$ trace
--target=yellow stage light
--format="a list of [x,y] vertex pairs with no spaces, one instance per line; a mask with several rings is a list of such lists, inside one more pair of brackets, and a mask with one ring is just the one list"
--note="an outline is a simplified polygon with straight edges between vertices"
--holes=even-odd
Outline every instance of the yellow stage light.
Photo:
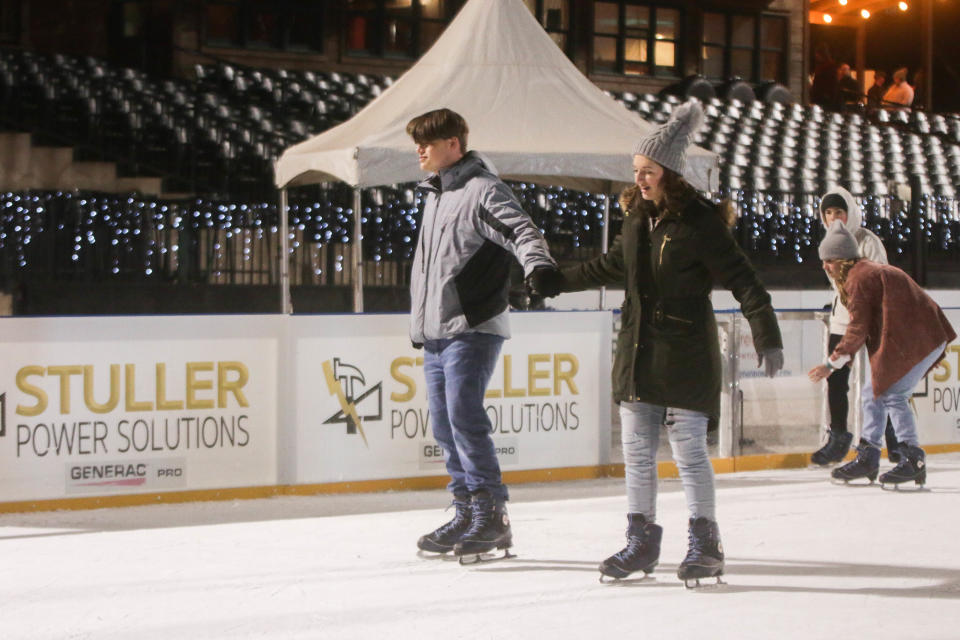
[[898,6],[901,11],[906,11],[908,10],[908,6],[907,2],[903,1],[899,2]]
[[839,0],[839,4],[842,6],[846,6],[848,2],[848,0]]
[[867,9],[862,9],[860,13],[863,19],[869,19],[871,14],[870,13]]
[[829,14],[823,14],[823,21],[828,24],[832,22],[832,16]]

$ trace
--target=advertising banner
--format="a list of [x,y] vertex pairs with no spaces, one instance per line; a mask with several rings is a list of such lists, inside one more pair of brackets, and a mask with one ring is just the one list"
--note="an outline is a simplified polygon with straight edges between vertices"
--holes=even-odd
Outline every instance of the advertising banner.
[[[948,345],[946,350],[947,356],[920,382],[913,395],[912,401],[918,415],[918,428],[921,446],[928,444],[947,444],[960,442],[960,342],[955,341],[952,345]],[[950,308],[943,311],[953,327],[960,333],[960,309]]]
[[[59,498],[274,484],[276,480],[277,366],[277,329],[249,318],[225,317],[52,318],[4,320],[0,352],[0,501]],[[264,333],[256,335],[257,324],[264,324]]]
[[[341,317],[296,317],[293,330],[297,393],[297,483],[316,483],[446,474],[443,453],[432,436],[423,371],[423,351],[412,348],[408,336],[406,314]],[[505,342],[486,394],[486,410],[492,424],[492,433],[503,471],[598,465],[609,443],[611,320],[610,312],[531,312],[511,314],[512,338]]]

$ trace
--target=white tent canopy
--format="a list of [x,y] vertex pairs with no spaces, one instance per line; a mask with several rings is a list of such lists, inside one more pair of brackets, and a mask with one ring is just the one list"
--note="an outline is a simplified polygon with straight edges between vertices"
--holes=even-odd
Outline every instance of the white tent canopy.
[[[336,180],[361,188],[423,179],[413,144],[404,130],[409,119],[435,108],[448,107],[464,116],[470,129],[468,148],[478,150],[494,164],[502,177],[593,191],[610,191],[617,185],[632,182],[631,154],[634,143],[653,126],[605,94],[580,72],[540,26],[522,0],[470,0],[427,53],[393,85],[350,120],[286,150],[275,164],[275,182],[278,188]],[[699,189],[715,190],[719,180],[715,153],[694,147],[688,157],[687,179]]]

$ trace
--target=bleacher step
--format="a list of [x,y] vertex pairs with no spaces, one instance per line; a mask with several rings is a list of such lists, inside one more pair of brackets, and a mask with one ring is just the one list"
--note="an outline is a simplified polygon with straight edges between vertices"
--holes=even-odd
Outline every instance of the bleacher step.
[[139,192],[144,195],[168,198],[186,198],[191,194],[181,193],[164,193],[162,178],[149,176],[118,176],[117,165],[112,162],[85,160],[75,160],[75,151],[72,147],[36,146],[30,133],[0,132],[0,190],[15,191],[32,189],[53,190],[85,190],[115,193]]
[[29,133],[3,132],[0,135],[0,189],[7,190],[20,190],[25,183],[30,170],[31,141]]

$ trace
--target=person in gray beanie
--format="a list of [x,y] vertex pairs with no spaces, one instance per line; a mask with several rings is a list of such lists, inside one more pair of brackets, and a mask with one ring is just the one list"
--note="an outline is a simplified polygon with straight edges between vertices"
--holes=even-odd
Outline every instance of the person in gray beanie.
[[[882,240],[861,224],[861,213],[857,201],[850,192],[839,186],[833,186],[822,196],[820,204],[820,217],[825,230],[839,220],[854,240],[857,248],[856,257],[862,257],[881,264],[887,264],[887,256]],[[850,367],[842,367],[827,379],[827,396],[830,420],[827,442],[811,455],[811,463],[818,465],[826,465],[842,461],[847,455],[852,443],[852,435],[847,428]],[[849,312],[841,302],[836,283],[831,279],[831,284],[835,292],[830,308],[827,354],[831,353],[843,337],[849,322]],[[888,459],[894,463],[899,462],[899,446],[892,423],[888,422],[885,432]]]
[[676,108],[667,124],[654,128],[636,143],[633,157],[634,185],[621,192],[620,205],[624,215],[622,228],[607,254],[564,270],[555,291],[535,291],[542,295],[622,284],[625,294],[612,374],[614,399],[620,406],[628,504],[627,546],[600,564],[601,577],[622,578],[638,571],[652,573],[659,559],[662,528],[656,523],[657,453],[660,429],[665,425],[690,510],[687,555],[678,567],[678,577],[686,583],[723,575],[724,559],[717,521],[714,478],[707,447],[708,422],[719,417],[722,375],[718,332],[710,297],[715,282],[734,292],[749,323],[755,348],[767,375],[773,377],[783,365],[782,339],[770,296],[730,231],[734,217],[729,202],[714,203],[696,192],[683,177],[688,148],[703,119],[702,108],[695,99]]
[[846,366],[864,344],[869,354],[870,372],[861,392],[864,421],[856,460],[832,470],[831,477],[845,482],[866,477],[871,483],[877,479],[884,428],[889,415],[900,443],[900,461],[893,469],[879,476],[881,485],[913,481],[922,487],[926,479],[925,452],[920,448],[915,417],[909,403],[914,387],[945,355],[946,347],[957,335],[940,308],[921,287],[899,268],[860,258],[855,237],[838,219],[829,228],[819,247],[819,255],[828,274],[837,286],[841,301],[850,312],[850,321],[842,338],[825,363],[812,368],[807,376],[814,382],[820,382]]

